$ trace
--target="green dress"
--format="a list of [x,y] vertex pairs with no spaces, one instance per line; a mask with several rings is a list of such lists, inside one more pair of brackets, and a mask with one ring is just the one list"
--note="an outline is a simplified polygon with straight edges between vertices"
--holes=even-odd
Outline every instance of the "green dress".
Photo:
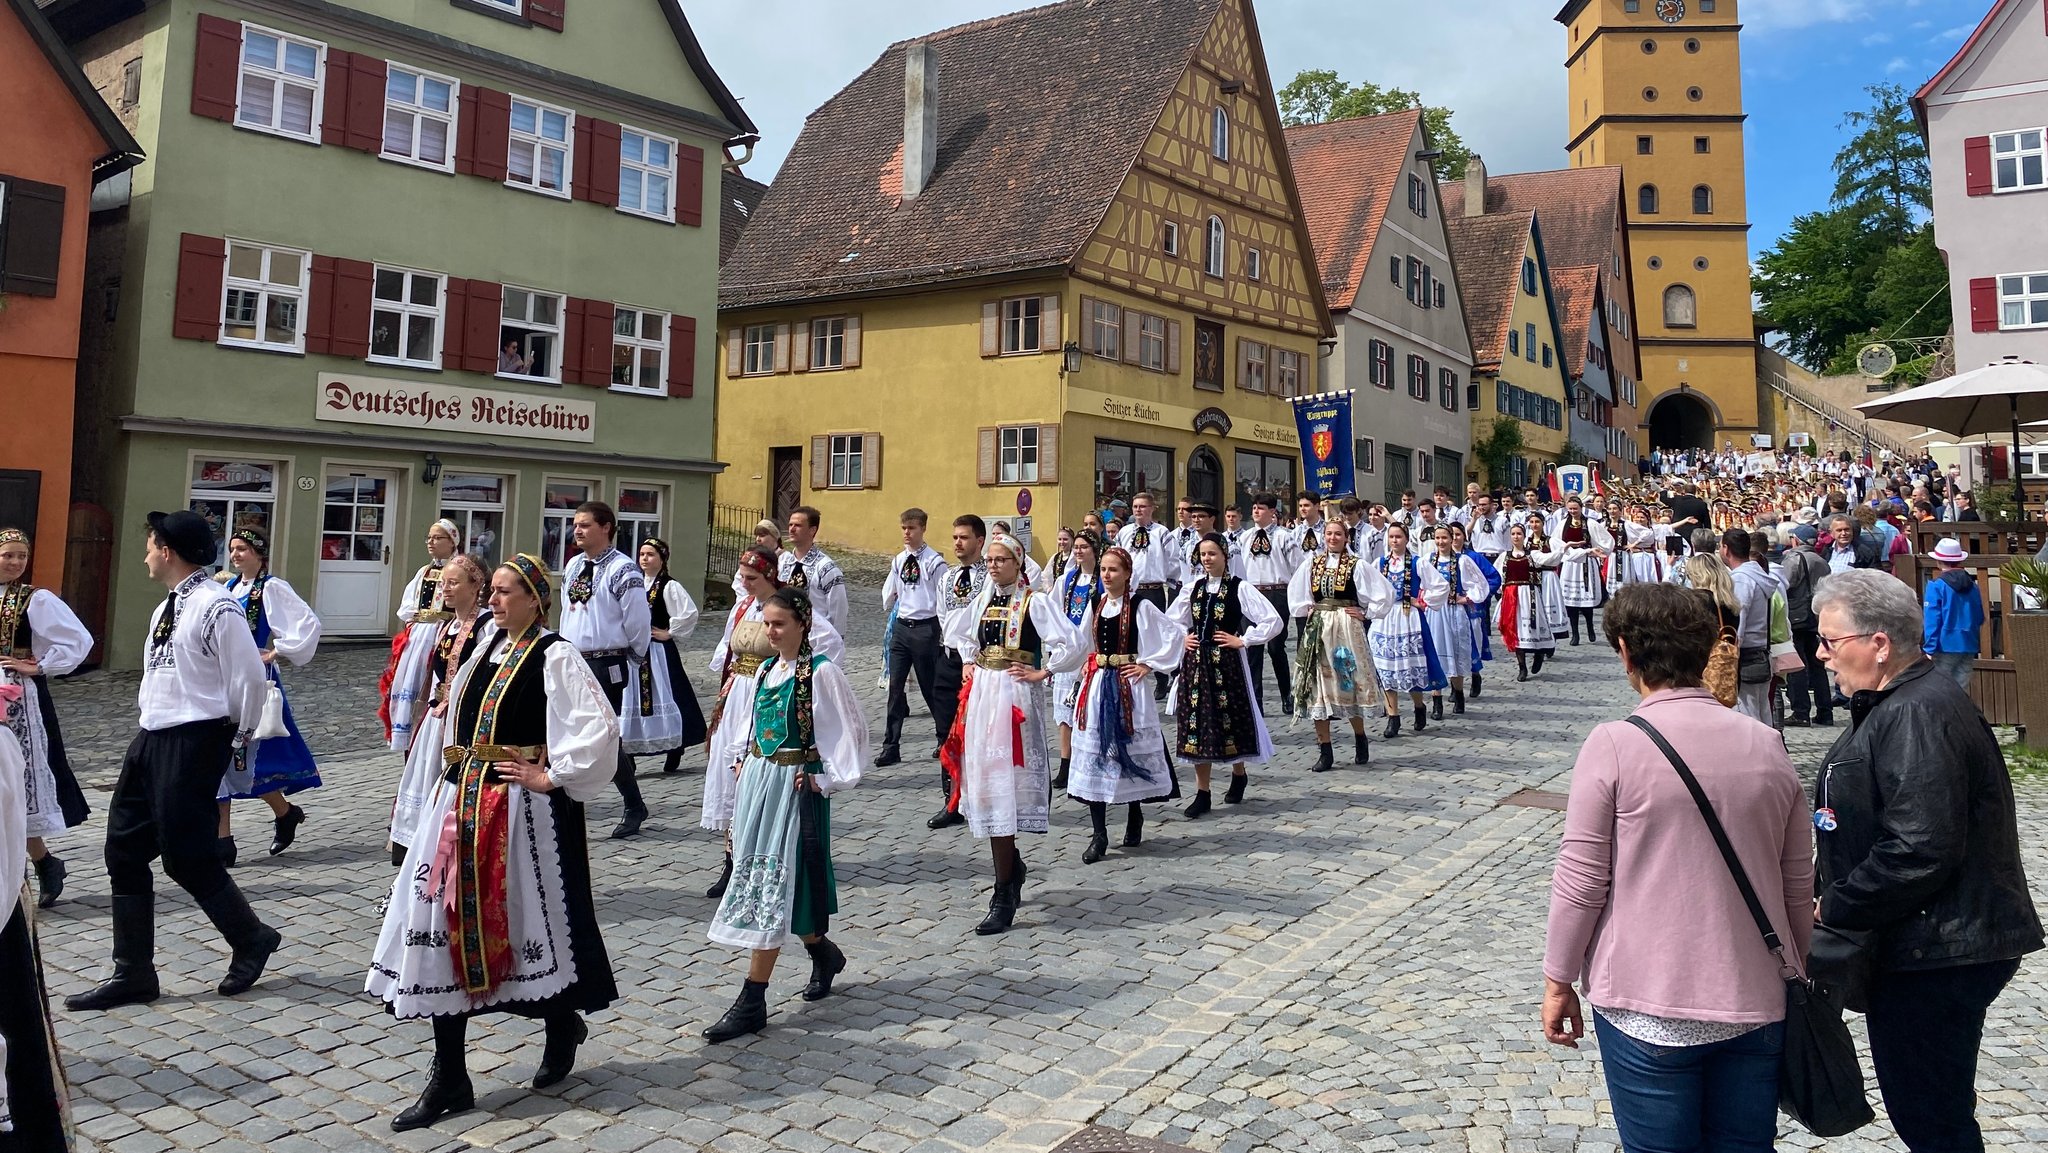
[[[794,714],[796,679],[779,659],[762,670],[755,690],[754,729],[739,776],[731,833],[734,873],[707,934],[714,942],[754,950],[781,948],[792,934],[801,937],[826,932],[830,914],[837,912],[836,880],[829,853],[829,798],[794,786],[797,771],[822,772],[816,747],[803,765],[778,763],[773,757],[801,750]],[[830,664],[824,655],[813,656],[813,677]],[[832,709],[831,701],[814,697],[814,712]],[[802,809],[811,807],[808,821]]]

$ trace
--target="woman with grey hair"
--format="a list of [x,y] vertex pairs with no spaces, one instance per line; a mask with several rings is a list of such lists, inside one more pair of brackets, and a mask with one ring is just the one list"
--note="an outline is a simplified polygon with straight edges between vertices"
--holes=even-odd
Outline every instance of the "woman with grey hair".
[[1983,1148],[1975,1116],[1974,1076],[1988,1008],[2017,971],[2020,956],[2041,948],[2044,939],[2022,868],[2012,788],[1997,740],[1964,690],[1923,656],[1921,606],[1909,586],[1879,569],[1853,569],[1828,576],[1813,595],[1821,652],[1850,702],[1850,726],[1829,751],[1814,786],[1819,920],[1827,928],[1868,935],[1859,959],[1869,968],[1866,982],[1817,954],[1814,976],[1844,988],[1849,1006],[1865,1011],[1873,1063],[1888,1114],[1902,1142],[1912,1151]]

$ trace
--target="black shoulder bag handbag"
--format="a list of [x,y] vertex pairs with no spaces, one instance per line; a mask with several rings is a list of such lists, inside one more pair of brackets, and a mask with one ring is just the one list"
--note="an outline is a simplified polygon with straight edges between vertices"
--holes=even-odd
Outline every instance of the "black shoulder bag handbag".
[[1639,715],[1626,718],[1657,745],[1680,776],[1695,801],[1768,948],[1778,959],[1786,987],[1785,1043],[1781,1060],[1779,1108],[1817,1136],[1834,1137],[1849,1133],[1875,1120],[1868,1102],[1852,1038],[1838,1006],[1831,1003],[1784,958],[1784,944],[1773,928],[1706,794],[1687,765],[1661,733]]

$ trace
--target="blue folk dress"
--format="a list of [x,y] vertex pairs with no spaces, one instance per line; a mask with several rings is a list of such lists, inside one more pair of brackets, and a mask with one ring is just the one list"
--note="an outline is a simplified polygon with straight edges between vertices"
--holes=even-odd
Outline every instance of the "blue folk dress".
[[[321,624],[309,605],[282,579],[266,573],[247,583],[238,575],[229,580],[226,587],[242,605],[259,651],[274,649],[279,657],[301,667],[313,657],[320,638]],[[251,799],[277,790],[289,795],[322,785],[313,756],[297,727],[288,698],[283,702],[286,736],[256,741],[244,763],[230,765],[217,792],[217,799]],[[269,683],[283,689],[276,660],[265,666]]]

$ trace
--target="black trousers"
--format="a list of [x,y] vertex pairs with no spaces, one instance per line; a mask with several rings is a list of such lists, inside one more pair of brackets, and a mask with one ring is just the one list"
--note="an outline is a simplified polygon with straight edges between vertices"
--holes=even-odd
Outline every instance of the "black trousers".
[[964,680],[963,662],[957,653],[949,649],[942,649],[935,662],[932,707],[934,719],[941,743],[949,735],[957,713],[960,693]]
[[1987,1009],[2018,970],[2018,959],[1937,969],[1883,972],[1872,977],[1866,1019],[1873,1063],[1886,1111],[1901,1141],[1914,1153],[1980,1153],[1985,1147],[1976,1118],[1975,1075]]
[[66,1148],[63,1120],[58,1109],[56,1058],[48,1042],[47,1002],[38,950],[28,925],[26,910],[17,904],[0,933],[0,979],[9,994],[0,1000],[0,1038],[6,1045],[5,1073],[15,1130],[0,1134],[0,1153],[29,1153]]
[[[616,717],[620,713],[624,693],[629,679],[628,658],[622,654],[596,657],[585,656],[586,663],[596,677]],[[635,760],[621,748],[614,780],[627,812],[645,816],[648,812],[637,781]]]
[[[894,626],[888,654],[890,672],[885,730],[883,743],[884,749],[895,749],[900,741],[903,724],[910,714],[907,692],[908,677],[915,671],[922,699],[935,722],[942,716],[950,717],[950,705],[943,713],[937,701],[940,695],[939,670],[941,659],[942,638],[939,620],[935,617],[914,621],[898,620]],[[947,728],[941,726],[937,739],[943,743]]]
[[1804,666],[1802,670],[1791,673],[1785,680],[1791,715],[1797,718],[1817,720],[1825,724],[1832,722],[1832,696],[1825,665],[1819,656],[1819,636],[1817,627],[1794,627],[1792,631],[1793,642]]
[[[1163,613],[1168,609],[1170,603],[1168,590],[1163,587],[1140,587],[1131,591],[1132,601],[1146,601],[1151,603]],[[1163,700],[1171,680],[1165,673],[1155,673],[1155,694],[1158,699]]]
[[126,754],[108,811],[105,856],[112,895],[150,897],[153,892],[152,862],[161,856],[165,875],[198,900],[209,899],[232,884],[215,845],[218,819],[217,791],[231,756],[235,724],[225,718],[184,724],[162,730],[138,732]]
[[[1248,655],[1254,699],[1259,701],[1263,713],[1263,677],[1265,664],[1268,656],[1272,658],[1276,682],[1281,700],[1291,708],[1292,671],[1287,658],[1286,646],[1287,630],[1283,627],[1268,644],[1248,648]],[[1259,592],[1275,607],[1284,621],[1290,616],[1286,588],[1267,589],[1262,587]]]

